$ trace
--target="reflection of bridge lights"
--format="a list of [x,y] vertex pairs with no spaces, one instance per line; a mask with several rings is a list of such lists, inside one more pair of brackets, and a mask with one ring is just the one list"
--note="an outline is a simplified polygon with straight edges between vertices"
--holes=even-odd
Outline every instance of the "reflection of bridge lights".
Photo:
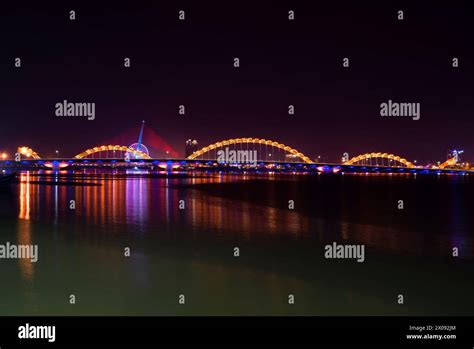
[[165,170],[175,170],[179,168],[180,166],[180,164],[178,163],[174,163],[162,162],[157,164],[158,167]]
[[66,167],[70,165],[69,164],[65,162],[57,163],[59,162],[54,161],[53,163],[49,162],[48,163],[44,163],[44,166],[48,168],[54,168],[55,165],[61,169]]

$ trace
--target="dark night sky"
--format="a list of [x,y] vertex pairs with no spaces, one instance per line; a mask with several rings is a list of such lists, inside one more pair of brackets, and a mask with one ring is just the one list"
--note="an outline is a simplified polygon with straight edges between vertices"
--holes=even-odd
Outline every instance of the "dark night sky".
[[[333,5],[286,2],[220,2],[220,5],[197,1],[193,4],[132,1],[127,7],[119,5],[86,7],[79,2],[47,7],[42,1],[31,7],[1,8],[0,33],[0,138],[0,150],[7,149],[11,152],[19,145],[28,145],[46,156],[58,148],[63,156],[72,156],[89,147],[113,141],[135,142],[141,119],[147,120],[147,127],[159,135],[182,154],[185,139],[195,138],[203,145],[232,137],[253,137],[266,138],[287,144],[314,158],[318,153],[336,162],[344,151],[354,155],[370,151],[386,151],[421,161],[445,159],[448,149],[463,148],[467,159],[474,160],[473,120],[473,11],[460,2],[400,2],[380,1],[378,5],[333,1]],[[415,122],[408,117],[382,118],[379,104],[388,100],[421,103],[421,120]],[[89,121],[84,117],[56,117],[54,105],[65,99],[71,102],[96,102],[96,120]],[[178,9],[186,10],[186,22],[178,21]],[[295,104],[296,114],[290,117],[286,111],[289,104]],[[14,68],[14,57],[22,57],[22,69]],[[296,21],[288,22],[287,11],[295,10]],[[342,57],[350,57],[350,68],[342,68]],[[178,104],[186,105],[186,116],[178,115]],[[131,57],[132,67],[128,69],[123,66],[124,57]],[[240,57],[241,68],[233,68],[233,57]],[[452,68],[452,57],[459,57],[460,68]],[[405,21],[397,21],[398,9],[404,10]],[[70,9],[76,10],[77,20],[69,21]],[[145,138],[144,143],[158,141]]]

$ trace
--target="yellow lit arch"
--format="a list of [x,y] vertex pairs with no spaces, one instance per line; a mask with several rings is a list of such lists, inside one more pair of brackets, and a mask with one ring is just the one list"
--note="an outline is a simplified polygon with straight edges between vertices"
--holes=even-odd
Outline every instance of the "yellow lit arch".
[[343,165],[351,165],[363,160],[367,159],[376,158],[383,158],[396,161],[404,165],[409,168],[414,168],[415,166],[414,164],[399,156],[397,156],[393,154],[386,153],[382,153],[378,152],[379,153],[370,153],[362,154],[352,158],[349,160],[343,163]]
[[188,156],[188,159],[195,159],[203,154],[220,147],[227,146],[233,144],[249,143],[267,145],[281,149],[285,151],[294,155],[302,160],[307,163],[313,163],[310,159],[303,154],[292,148],[283,144],[279,143],[269,140],[254,138],[236,138],[217,142],[207,146],[200,149]]
[[37,159],[41,159],[39,155],[39,154],[34,151],[29,147],[25,146],[22,146],[17,148],[17,152],[20,154],[29,158]]
[[75,156],[76,159],[81,159],[86,157],[92,154],[105,151],[119,151],[128,152],[134,155],[136,155],[140,158],[145,159],[150,159],[151,157],[147,154],[143,152],[130,148],[126,146],[114,145],[102,145],[104,146],[99,146],[88,149]]
[[446,161],[439,165],[439,168],[442,169],[443,169],[450,166],[454,166],[457,162],[455,158],[453,157],[454,158],[450,158]]

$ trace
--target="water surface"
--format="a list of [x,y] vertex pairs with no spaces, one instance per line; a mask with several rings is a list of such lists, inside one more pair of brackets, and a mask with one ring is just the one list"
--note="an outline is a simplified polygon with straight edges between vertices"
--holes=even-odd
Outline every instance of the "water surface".
[[[173,176],[159,175],[129,176],[106,174],[48,174],[22,173],[21,182],[0,193],[0,243],[38,244],[39,261],[0,259],[0,314],[5,315],[457,315],[474,313],[472,270],[474,253],[473,234],[473,209],[474,179],[468,176],[396,175],[263,175],[257,176],[227,175]],[[365,245],[365,261],[324,259],[324,245],[334,242]],[[399,293],[404,295],[404,305],[396,304]],[[459,257],[452,258],[452,247],[459,248]],[[288,294],[295,295],[295,304],[288,304]],[[76,305],[69,304],[70,294],[76,295]],[[177,303],[179,295],[185,295],[185,305]],[[131,248],[131,257],[123,256],[126,247]],[[234,247],[240,248],[240,257],[234,257]],[[404,210],[398,210],[398,200],[403,200]],[[294,201],[294,210],[288,208],[289,199]],[[70,209],[71,200],[75,200],[75,210]]]

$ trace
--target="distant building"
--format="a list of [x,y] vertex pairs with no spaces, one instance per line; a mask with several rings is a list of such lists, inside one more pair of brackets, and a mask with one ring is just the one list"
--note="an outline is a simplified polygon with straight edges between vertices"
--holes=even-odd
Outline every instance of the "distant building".
[[198,144],[197,140],[194,140],[188,139],[185,144],[185,156],[186,158],[196,151],[198,150]]

